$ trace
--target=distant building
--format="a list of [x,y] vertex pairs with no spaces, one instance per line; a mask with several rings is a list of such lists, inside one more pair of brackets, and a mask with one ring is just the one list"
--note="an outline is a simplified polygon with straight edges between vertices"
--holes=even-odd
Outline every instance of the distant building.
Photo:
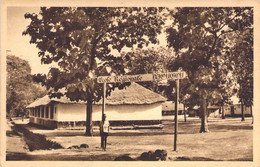
[[194,106],[193,108],[189,108],[188,111],[188,113],[189,117],[193,117],[201,115],[200,114],[200,110],[199,112],[200,107],[198,106]]
[[[237,117],[242,116],[241,105],[242,104],[235,104],[231,105],[224,105],[223,108],[226,116]],[[244,112],[245,116],[252,116],[252,114],[250,109],[251,108],[244,105]]]
[[[242,116],[241,109],[241,104],[235,104],[231,105],[224,105],[223,107],[225,115],[226,116],[234,117],[238,117]],[[208,116],[215,117],[221,117],[222,113],[222,109],[221,106],[220,106],[211,105],[207,107],[208,115]],[[189,110],[189,112],[188,112],[190,117],[199,116],[200,116],[200,108],[199,106],[195,106],[194,108]],[[245,116],[252,116],[252,114],[250,108],[251,107],[248,107],[244,106],[244,112]]]
[[[162,103],[167,100],[160,95],[141,86],[141,85],[134,83],[122,90],[116,89],[112,92],[111,91],[111,96],[107,97],[106,102],[106,108],[105,112],[109,121],[110,121],[111,126],[124,125],[130,125],[134,124],[137,125],[160,124],[162,119]],[[47,95],[26,106],[30,111],[30,122],[34,124],[45,126],[49,128],[63,128],[70,127],[85,126],[86,122],[86,102],[78,102],[70,101],[67,97],[55,98],[51,98]],[[93,125],[98,124],[101,119],[102,111],[102,106],[101,102],[97,102],[99,103],[93,104],[93,111],[92,115]]]
[[[239,102],[239,98],[235,95],[231,97],[231,102],[232,100],[233,105],[224,105],[224,111],[226,116],[237,117],[242,116],[241,107],[241,103]],[[250,109],[251,108],[244,105],[244,112],[245,116],[252,116],[252,114]]]
[[[220,115],[220,111],[219,113],[220,106],[213,105],[209,105],[208,107],[207,105],[207,112],[208,116],[213,117],[219,117]],[[190,117],[200,116],[200,107],[196,105],[197,106],[194,106],[191,110],[190,108],[188,112],[189,116]]]
[[[175,112],[175,102],[171,101],[167,101],[163,103],[162,104],[162,115],[173,115]],[[178,114],[183,114],[184,108],[184,104],[180,103],[178,105]]]
[[208,116],[216,118],[216,117],[220,117],[220,110],[221,106],[213,105],[209,105],[207,108],[208,113],[207,111],[208,115]]

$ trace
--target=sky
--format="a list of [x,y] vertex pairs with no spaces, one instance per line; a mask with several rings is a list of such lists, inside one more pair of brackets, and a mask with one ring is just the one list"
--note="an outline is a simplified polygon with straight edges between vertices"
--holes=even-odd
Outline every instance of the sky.
[[29,34],[25,36],[21,33],[26,30],[26,27],[30,24],[30,20],[24,18],[24,14],[28,12],[30,13],[34,12],[35,13],[39,13],[40,8],[38,7],[8,7],[7,10],[7,46],[6,50],[11,50],[11,54],[21,58],[28,61],[30,65],[32,70],[32,74],[42,73],[47,74],[51,65],[45,65],[41,64],[40,58],[38,56],[38,49],[37,49],[35,44],[29,44],[30,38]]

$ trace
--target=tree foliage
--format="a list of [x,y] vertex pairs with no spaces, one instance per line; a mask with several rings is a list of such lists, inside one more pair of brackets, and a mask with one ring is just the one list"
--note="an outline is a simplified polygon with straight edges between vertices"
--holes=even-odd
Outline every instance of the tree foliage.
[[[104,8],[106,7],[97,8],[87,7],[89,8],[53,7],[48,8],[42,7],[39,14],[29,13],[25,14],[25,18],[31,19],[31,23],[23,34],[31,36],[30,43],[36,44],[37,48],[40,49],[39,55],[43,64],[48,64],[54,62],[58,63],[59,68],[52,68],[47,76],[42,75],[38,75],[38,79],[49,88],[54,88],[54,92],[65,87],[67,91],[66,96],[73,100],[81,100],[88,101],[87,109],[88,119],[87,135],[91,135],[91,126],[92,100],[99,101],[102,94],[101,92],[102,86],[96,83],[95,76],[114,74],[125,74],[123,62],[119,52],[126,47],[131,47],[136,46],[140,48],[151,43],[158,43],[156,36],[160,33],[164,23],[163,14],[164,8],[121,8],[117,7],[113,8]],[[107,94],[116,86],[123,87],[118,84],[113,85],[108,85]]]
[[[125,63],[125,67],[128,72],[126,73],[129,74],[139,74],[160,73],[165,73],[169,71],[168,68],[168,63],[169,61],[173,61],[175,55],[172,49],[168,49],[163,47],[155,48],[154,47],[150,48],[142,49],[138,48],[127,53],[123,52],[121,56],[122,56]],[[166,90],[167,86],[167,81],[149,81],[145,82],[140,82],[141,85],[147,88],[163,95],[166,96],[171,99],[172,93],[172,91]],[[173,89],[173,87],[170,88]]]
[[197,94],[197,96],[204,100],[198,102],[201,107],[202,121],[201,132],[208,131],[207,126],[205,121],[206,113],[205,103],[215,95],[224,94],[226,93],[220,93],[235,87],[234,70],[234,63],[229,62],[232,57],[231,52],[234,47],[232,44],[233,38],[232,33],[240,33],[253,26],[253,8],[202,8],[177,8],[176,11],[172,11],[171,14],[174,20],[172,25],[167,30],[168,37],[167,35],[168,46],[174,48],[177,55],[177,57],[173,63],[172,61],[172,70],[176,70],[180,67],[187,72],[191,87],[193,87],[193,94]]
[[7,65],[7,97],[6,106],[7,116],[14,116],[25,115],[26,113],[26,106],[30,104],[32,102],[37,98],[43,96],[45,92],[43,88],[39,85],[33,82],[31,74],[31,69],[29,63],[25,60],[23,60],[13,55],[8,54],[6,59]]
[[234,70],[234,74],[235,74],[238,85],[239,85],[237,94],[240,99],[240,101],[246,105],[246,106],[250,106],[253,105],[253,69],[254,65],[253,56],[253,28],[251,27],[246,30],[236,35],[238,40],[237,40],[231,53],[233,56],[233,60],[231,60],[235,63]]

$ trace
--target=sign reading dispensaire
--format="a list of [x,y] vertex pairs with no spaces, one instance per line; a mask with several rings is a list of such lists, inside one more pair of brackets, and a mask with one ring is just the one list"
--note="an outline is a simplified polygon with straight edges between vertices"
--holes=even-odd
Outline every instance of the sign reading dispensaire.
[[160,73],[152,74],[146,74],[132,75],[114,76],[100,76],[97,78],[97,82],[100,83],[114,83],[131,82],[140,82],[149,81],[164,80],[168,80],[183,79],[187,76],[185,72],[181,71],[177,71],[179,72]]

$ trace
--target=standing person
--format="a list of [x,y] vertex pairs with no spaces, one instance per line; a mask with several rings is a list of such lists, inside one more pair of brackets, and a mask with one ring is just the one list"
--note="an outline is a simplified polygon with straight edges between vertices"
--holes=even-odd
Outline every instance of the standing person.
[[102,121],[100,123],[100,127],[101,143],[101,147],[104,148],[102,149],[106,151],[107,139],[107,138],[109,131],[109,122],[106,118],[106,117],[105,113],[102,118]]

